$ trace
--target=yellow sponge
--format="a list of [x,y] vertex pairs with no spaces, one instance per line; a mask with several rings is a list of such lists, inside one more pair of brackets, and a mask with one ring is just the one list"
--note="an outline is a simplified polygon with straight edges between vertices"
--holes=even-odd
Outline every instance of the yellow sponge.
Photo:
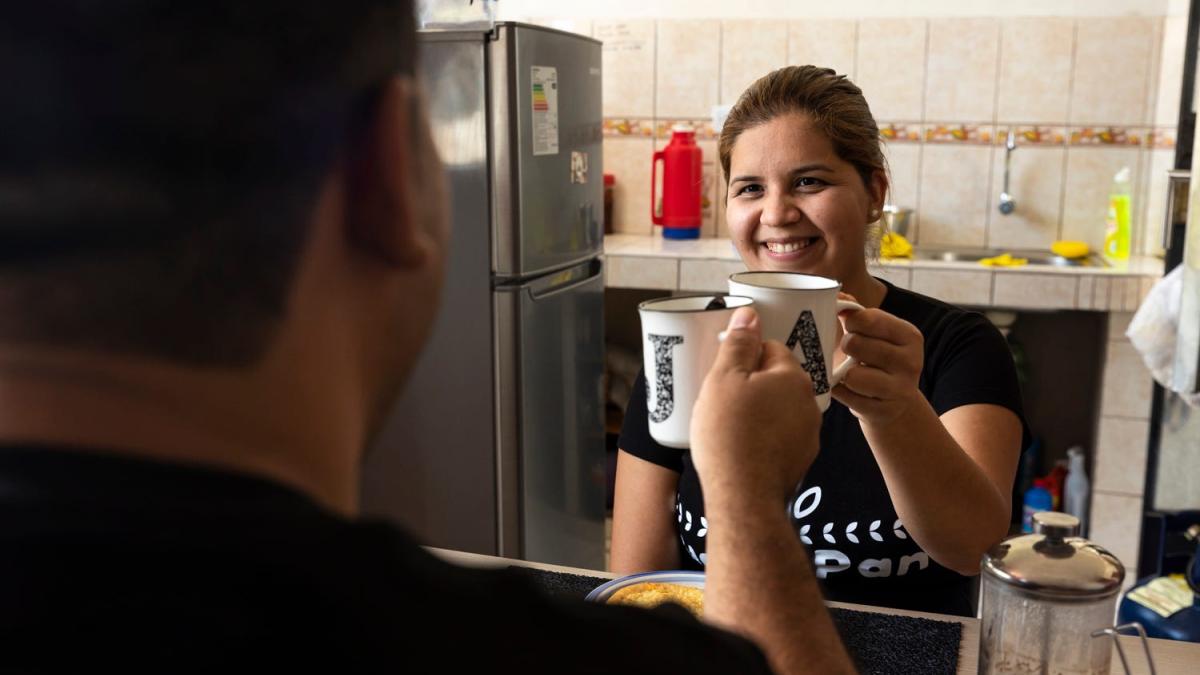
[[883,236],[881,243],[881,248],[880,253],[883,258],[896,258],[911,257],[913,248],[911,244],[906,238],[899,234],[893,232],[889,232]]
[[1012,256],[1009,252],[1000,255],[988,258],[984,258],[977,261],[982,265],[992,267],[1013,267],[1022,266],[1028,263],[1027,258],[1020,258]]
[[1057,255],[1069,259],[1086,257],[1090,252],[1087,243],[1080,241],[1056,241],[1051,246],[1051,251]]

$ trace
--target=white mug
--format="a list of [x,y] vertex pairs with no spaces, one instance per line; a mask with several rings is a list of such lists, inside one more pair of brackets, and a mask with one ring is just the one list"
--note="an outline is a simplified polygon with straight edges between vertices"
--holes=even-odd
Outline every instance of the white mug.
[[753,298],[764,338],[778,340],[786,344],[812,379],[819,409],[825,411],[830,405],[830,390],[839,384],[853,364],[850,358],[833,369],[831,361],[837,341],[837,316],[840,311],[864,309],[860,304],[837,298],[842,285],[834,279],[789,272],[752,271],[732,274],[728,282],[730,293]]
[[642,302],[638,306],[642,329],[644,369],[646,384],[646,399],[650,434],[657,442],[668,447],[684,449],[689,448],[689,429],[692,409],[703,382],[717,356],[720,333],[725,330],[735,309],[754,304],[750,298],[718,295],[702,295],[663,298]]

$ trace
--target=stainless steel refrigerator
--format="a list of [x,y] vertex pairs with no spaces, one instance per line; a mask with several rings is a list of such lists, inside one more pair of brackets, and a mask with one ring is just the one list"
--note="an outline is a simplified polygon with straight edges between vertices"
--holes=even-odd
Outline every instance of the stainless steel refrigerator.
[[602,170],[601,43],[568,32],[504,22],[489,30],[420,32],[420,66],[428,91],[433,133],[448,174],[453,216],[451,251],[441,312],[424,353],[365,462],[363,484],[363,512],[397,520],[427,545],[599,569],[604,556],[603,287],[601,264],[603,199]]

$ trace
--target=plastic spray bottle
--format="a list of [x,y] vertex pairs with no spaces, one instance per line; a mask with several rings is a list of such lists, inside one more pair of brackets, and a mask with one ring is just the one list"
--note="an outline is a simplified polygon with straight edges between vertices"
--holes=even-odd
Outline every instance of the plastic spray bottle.
[[1069,469],[1065,485],[1064,504],[1064,511],[1077,517],[1080,522],[1080,530],[1081,534],[1087,531],[1087,515],[1090,487],[1090,483],[1085,472],[1083,449],[1077,446],[1068,449]]
[[1104,255],[1108,258],[1118,260],[1126,260],[1129,256],[1131,229],[1131,172],[1129,167],[1123,167],[1115,174],[1112,190],[1109,196],[1109,204],[1106,223],[1106,232],[1104,242]]

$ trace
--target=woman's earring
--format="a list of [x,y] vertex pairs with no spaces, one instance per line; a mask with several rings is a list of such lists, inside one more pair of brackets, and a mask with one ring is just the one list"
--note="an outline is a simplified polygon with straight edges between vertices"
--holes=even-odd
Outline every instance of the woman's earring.
[[873,222],[879,218],[880,213],[878,209],[871,209],[869,215]]

